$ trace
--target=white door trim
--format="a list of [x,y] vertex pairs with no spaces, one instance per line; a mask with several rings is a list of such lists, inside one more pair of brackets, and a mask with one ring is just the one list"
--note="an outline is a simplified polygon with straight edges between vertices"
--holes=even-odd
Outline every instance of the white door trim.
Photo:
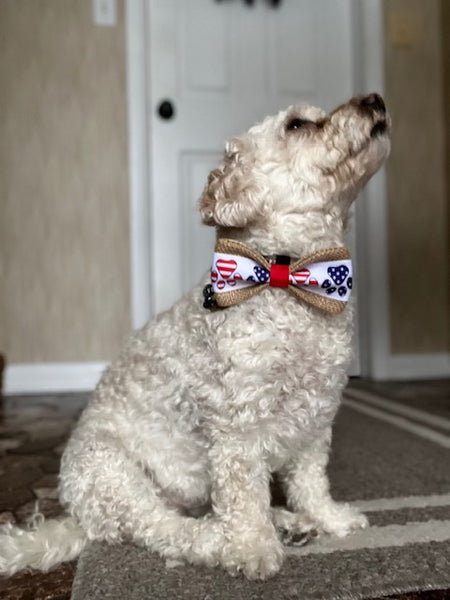
[[148,4],[146,0],[126,0],[125,10],[126,26],[127,97],[128,107],[128,147],[129,169],[130,227],[131,314],[132,328],[141,328],[152,315],[151,282],[150,208],[149,161],[149,127],[147,115],[148,98],[147,43],[145,27]]
[[[388,365],[390,357],[390,330],[388,296],[387,220],[386,215],[386,206],[387,202],[385,169],[382,169],[367,185],[358,204],[356,213],[357,243],[360,266],[364,265],[364,269],[360,269],[357,278],[359,286],[361,374],[380,379],[387,378],[389,370]],[[355,34],[359,40],[358,46],[359,52],[355,52],[356,79],[361,90],[367,93],[373,91],[384,94],[384,29],[382,0],[361,0],[354,22]]]

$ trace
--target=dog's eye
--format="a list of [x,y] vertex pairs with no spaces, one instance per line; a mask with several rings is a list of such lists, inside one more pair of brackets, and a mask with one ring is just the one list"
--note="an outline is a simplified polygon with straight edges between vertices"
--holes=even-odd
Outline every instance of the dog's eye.
[[299,129],[311,123],[311,121],[303,119],[297,117],[292,119],[287,123],[286,128],[287,131],[291,131],[294,130]]

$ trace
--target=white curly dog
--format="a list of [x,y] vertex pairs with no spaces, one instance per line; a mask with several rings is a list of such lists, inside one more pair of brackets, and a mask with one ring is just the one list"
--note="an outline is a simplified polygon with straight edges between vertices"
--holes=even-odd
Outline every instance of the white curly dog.
[[[241,571],[249,578],[267,578],[278,572],[283,560],[283,534],[288,540],[305,538],[314,530],[343,536],[368,524],[365,517],[347,505],[332,501],[326,472],[333,420],[338,408],[351,355],[352,307],[332,315],[271,285],[237,306],[211,311],[203,307],[202,291],[207,278],[168,310],[132,336],[121,356],[107,369],[73,433],[62,458],[59,496],[69,515],[59,520],[40,521],[27,530],[7,524],[0,535],[0,572],[10,574],[26,567],[46,570],[79,554],[87,540],[132,541],[167,558],[223,567],[232,572]],[[374,94],[353,98],[327,115],[318,108],[302,105],[290,107],[228,142],[223,165],[211,173],[199,204],[204,223],[217,227],[217,237],[239,240],[265,256],[286,255],[299,258],[325,248],[343,247],[350,206],[365,183],[377,171],[388,154],[390,121],[381,96]],[[283,482],[289,509],[271,508],[269,482],[275,471]]]

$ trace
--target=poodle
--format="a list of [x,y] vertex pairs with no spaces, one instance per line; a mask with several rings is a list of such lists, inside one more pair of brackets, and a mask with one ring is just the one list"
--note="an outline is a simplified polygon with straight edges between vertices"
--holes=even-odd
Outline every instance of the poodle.
[[[390,118],[378,93],[353,98],[330,113],[308,105],[292,106],[227,142],[223,164],[211,172],[198,205],[204,224],[216,227],[218,244],[212,271],[170,309],[133,334],[119,358],[107,369],[73,432],[61,460],[60,499],[69,514],[61,519],[36,522],[29,530],[6,524],[0,535],[0,572],[10,574],[26,567],[46,570],[79,554],[87,540],[130,541],[172,560],[223,567],[232,573],[241,572],[251,579],[265,579],[277,573],[282,565],[285,543],[306,542],[312,535],[326,533],[342,536],[367,525],[366,517],[347,505],[333,502],[326,473],[332,425],[346,381],[351,352],[352,306],[345,296],[351,287],[350,264],[343,242],[353,200],[389,154]],[[275,472],[285,488],[287,508],[271,508],[270,479]],[[244,257],[255,275],[231,277],[235,260]],[[327,279],[312,277],[314,266],[326,267]],[[237,285],[246,297],[236,299]],[[212,274],[213,287],[205,286]],[[297,273],[288,266],[296,263]]]

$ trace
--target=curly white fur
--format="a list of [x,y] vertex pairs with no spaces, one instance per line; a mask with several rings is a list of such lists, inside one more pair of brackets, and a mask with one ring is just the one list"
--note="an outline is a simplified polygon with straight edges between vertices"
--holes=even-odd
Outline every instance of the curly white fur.
[[[117,542],[127,539],[160,553],[164,557],[211,565],[220,564],[231,571],[242,571],[250,578],[267,578],[278,571],[284,558],[280,529],[290,537],[316,530],[342,535],[367,524],[365,517],[344,505],[336,505],[330,497],[326,469],[333,419],[337,411],[351,354],[352,308],[335,317],[299,302],[281,289],[269,288],[241,305],[216,312],[204,310],[201,297],[204,280],[169,310],[134,334],[119,359],[106,371],[69,442],[61,461],[60,497],[71,516],[64,521],[39,524],[33,533],[7,526],[0,537],[0,570],[9,574],[27,566],[46,569],[77,554],[87,538]],[[309,106],[292,107],[250,129],[246,135],[228,142],[223,165],[211,173],[199,205],[204,222],[217,227],[218,235],[243,240],[265,255],[284,254],[297,258],[326,247],[343,246],[350,205],[363,185],[378,169],[389,152],[389,118],[380,97],[373,95],[353,99],[329,114]],[[284,482],[290,511],[270,508],[269,479],[276,470]]]

